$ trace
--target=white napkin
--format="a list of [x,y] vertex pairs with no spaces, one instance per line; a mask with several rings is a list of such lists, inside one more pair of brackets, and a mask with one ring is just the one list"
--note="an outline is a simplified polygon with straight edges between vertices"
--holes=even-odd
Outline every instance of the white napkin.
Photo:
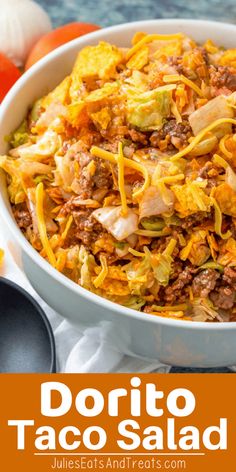
[[57,371],[68,373],[102,373],[115,372],[119,373],[123,372],[130,373],[146,373],[155,371],[161,373],[169,373],[170,367],[162,364],[157,361],[155,362],[125,355],[122,351],[122,347],[114,347],[114,343],[111,342],[109,332],[106,323],[90,328],[83,325],[73,325],[65,320],[42,300],[32,287],[21,269],[21,262],[18,254],[15,248],[7,228],[3,227],[0,222],[0,246],[5,252],[4,263],[0,270],[0,275],[5,277],[13,281],[21,286],[35,298],[44,310],[52,326],[55,335],[57,355]]

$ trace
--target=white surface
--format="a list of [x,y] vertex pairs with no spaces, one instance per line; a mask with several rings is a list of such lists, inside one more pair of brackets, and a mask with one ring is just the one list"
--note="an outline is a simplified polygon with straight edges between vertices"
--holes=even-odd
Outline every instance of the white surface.
[[0,229],[0,247],[5,250],[4,263],[0,270],[0,275],[9,279],[20,285],[36,299],[46,313],[54,331],[57,355],[57,372],[76,373],[127,372],[146,373],[154,371],[167,373],[171,368],[158,362],[151,362],[125,355],[122,351],[122,345],[118,349],[106,324],[87,328],[81,324],[76,326],[65,320],[42,300],[32,287],[23,272],[19,267],[20,263],[19,255],[8,231],[2,226]]
[[[87,291],[58,272],[31,247],[17,227],[10,213],[4,178],[0,175],[0,214],[10,229],[15,246],[21,247],[24,270],[32,285],[44,300],[57,311],[62,312],[63,316],[78,326],[84,325],[92,327],[106,328],[115,350],[150,359],[159,360],[166,364],[193,367],[212,367],[232,365],[236,363],[236,323],[193,323],[189,321],[182,321],[147,315],[118,305]],[[7,152],[4,137],[17,127],[23,118],[29,105],[52,88],[70,72],[79,49],[89,44],[95,44],[102,39],[123,46],[128,44],[133,34],[137,31],[168,33],[184,32],[199,41],[204,41],[209,37],[220,44],[230,47],[234,47],[236,36],[236,26],[222,23],[177,19],[179,20],[155,20],[128,24],[104,29],[75,40],[50,54],[29,70],[14,86],[0,107],[0,153]]]

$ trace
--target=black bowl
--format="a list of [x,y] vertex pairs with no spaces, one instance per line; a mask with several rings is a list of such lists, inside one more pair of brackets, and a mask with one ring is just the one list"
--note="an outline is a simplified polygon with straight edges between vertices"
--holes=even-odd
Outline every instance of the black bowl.
[[0,373],[52,373],[56,372],[56,357],[54,337],[51,326],[44,312],[37,302],[23,289],[11,281],[4,278],[0,277]]

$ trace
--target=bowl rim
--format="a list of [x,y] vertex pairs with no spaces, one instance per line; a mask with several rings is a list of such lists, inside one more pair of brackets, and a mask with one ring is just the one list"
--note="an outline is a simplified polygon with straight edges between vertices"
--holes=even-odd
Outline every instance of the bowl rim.
[[[213,323],[201,322],[195,322],[183,320],[176,320],[169,318],[147,314],[118,304],[87,290],[74,282],[51,266],[31,245],[20,230],[16,223],[3,198],[2,192],[0,192],[0,212],[10,231],[14,235],[23,251],[45,272],[59,283],[88,301],[91,302],[120,315],[124,315],[137,320],[153,323],[178,329],[209,331],[221,330],[226,331],[236,329],[236,322]],[[205,27],[214,27],[223,31],[229,30],[236,33],[236,25],[229,23],[197,19],[195,20],[181,19],[160,19],[148,20],[125,23],[104,28],[75,39],[61,46],[41,59],[29,69],[25,72],[8,93],[1,104],[0,111],[0,121],[4,119],[4,115],[16,96],[27,81],[37,75],[41,68],[46,66],[53,60],[77,46],[79,50],[91,37],[91,40],[102,39],[104,33],[122,32],[127,32],[131,28],[144,29],[150,25],[157,24],[182,26],[201,25]]]

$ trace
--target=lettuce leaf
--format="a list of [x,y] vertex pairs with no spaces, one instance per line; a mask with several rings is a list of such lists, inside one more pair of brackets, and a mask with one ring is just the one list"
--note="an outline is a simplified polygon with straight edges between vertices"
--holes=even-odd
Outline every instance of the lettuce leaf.
[[11,147],[16,148],[22,145],[27,143],[29,139],[29,135],[27,122],[26,118],[22,123],[7,139],[8,142],[10,143]]
[[130,124],[134,126],[143,130],[157,130],[161,128],[163,124],[165,118],[170,114],[171,104],[171,94],[169,90],[165,88],[159,88],[153,90],[142,93],[134,91],[134,92],[129,91],[127,99],[127,119]]

